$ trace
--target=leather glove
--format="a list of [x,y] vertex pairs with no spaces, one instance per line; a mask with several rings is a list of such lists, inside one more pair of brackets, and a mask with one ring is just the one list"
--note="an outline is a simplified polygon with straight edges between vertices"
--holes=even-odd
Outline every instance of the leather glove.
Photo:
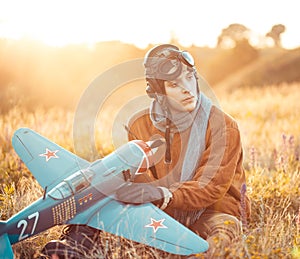
[[169,202],[172,195],[166,188],[162,187],[157,187],[151,184],[147,183],[130,183],[118,189],[116,193],[116,199],[124,203],[135,204],[141,204],[151,202],[155,205],[159,207],[160,207],[165,204],[164,208],[166,206],[165,201],[167,195],[167,200]]

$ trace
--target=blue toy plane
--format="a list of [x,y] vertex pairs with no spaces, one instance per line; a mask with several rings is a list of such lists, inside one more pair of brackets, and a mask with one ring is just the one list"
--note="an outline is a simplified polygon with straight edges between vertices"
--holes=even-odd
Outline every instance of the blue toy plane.
[[66,224],[83,224],[174,254],[189,255],[205,252],[208,248],[208,243],[193,232],[188,229],[151,203],[139,205],[126,205],[114,199],[114,193],[121,186],[133,180],[135,175],[148,168],[155,158],[155,154],[159,148],[159,141],[144,142],[140,140],[131,141],[122,146],[104,158],[91,163],[66,150],[33,131],[26,128],[21,128],[15,132],[12,141],[14,149],[32,173],[44,190],[44,195],[6,221],[0,221],[0,258],[14,258],[12,245],[57,225]]

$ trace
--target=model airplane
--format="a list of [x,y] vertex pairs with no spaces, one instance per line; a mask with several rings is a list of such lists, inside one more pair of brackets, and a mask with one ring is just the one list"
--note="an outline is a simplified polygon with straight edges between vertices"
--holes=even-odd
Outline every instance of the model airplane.
[[44,195],[6,221],[0,221],[0,258],[14,258],[12,245],[57,225],[64,224],[83,224],[174,254],[189,255],[205,252],[208,248],[208,243],[193,232],[188,229],[151,203],[139,205],[126,205],[114,199],[114,193],[121,186],[133,180],[136,174],[146,170],[155,160],[155,155],[161,144],[160,140],[145,142],[138,140],[131,141],[122,146],[104,158],[91,163],[66,150],[30,129],[22,128],[15,132],[12,141],[14,149],[32,173],[44,190]]

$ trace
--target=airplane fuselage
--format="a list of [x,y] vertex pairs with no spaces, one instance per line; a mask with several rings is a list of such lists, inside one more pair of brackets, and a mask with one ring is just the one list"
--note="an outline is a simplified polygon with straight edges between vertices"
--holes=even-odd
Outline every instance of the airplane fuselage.
[[[93,205],[99,201],[103,200],[104,204],[109,200],[105,195],[100,192],[95,187],[91,186],[76,194],[64,199],[56,200],[51,197],[47,194],[45,198],[40,198],[30,206],[10,218],[6,225],[1,231],[0,235],[7,233],[12,244],[16,243],[48,229],[56,225],[65,224],[70,220],[79,215],[88,209],[92,217],[93,214]],[[95,210],[99,209],[99,203],[95,209]],[[86,223],[81,220],[80,224],[84,224]]]

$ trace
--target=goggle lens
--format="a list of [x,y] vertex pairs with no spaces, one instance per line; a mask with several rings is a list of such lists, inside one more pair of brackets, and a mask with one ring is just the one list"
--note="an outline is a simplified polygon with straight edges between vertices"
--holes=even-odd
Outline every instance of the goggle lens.
[[194,60],[192,56],[189,52],[185,51],[183,51],[181,52],[181,56],[183,59],[182,61],[184,62],[185,60],[186,64],[187,65],[193,67],[195,65]]

